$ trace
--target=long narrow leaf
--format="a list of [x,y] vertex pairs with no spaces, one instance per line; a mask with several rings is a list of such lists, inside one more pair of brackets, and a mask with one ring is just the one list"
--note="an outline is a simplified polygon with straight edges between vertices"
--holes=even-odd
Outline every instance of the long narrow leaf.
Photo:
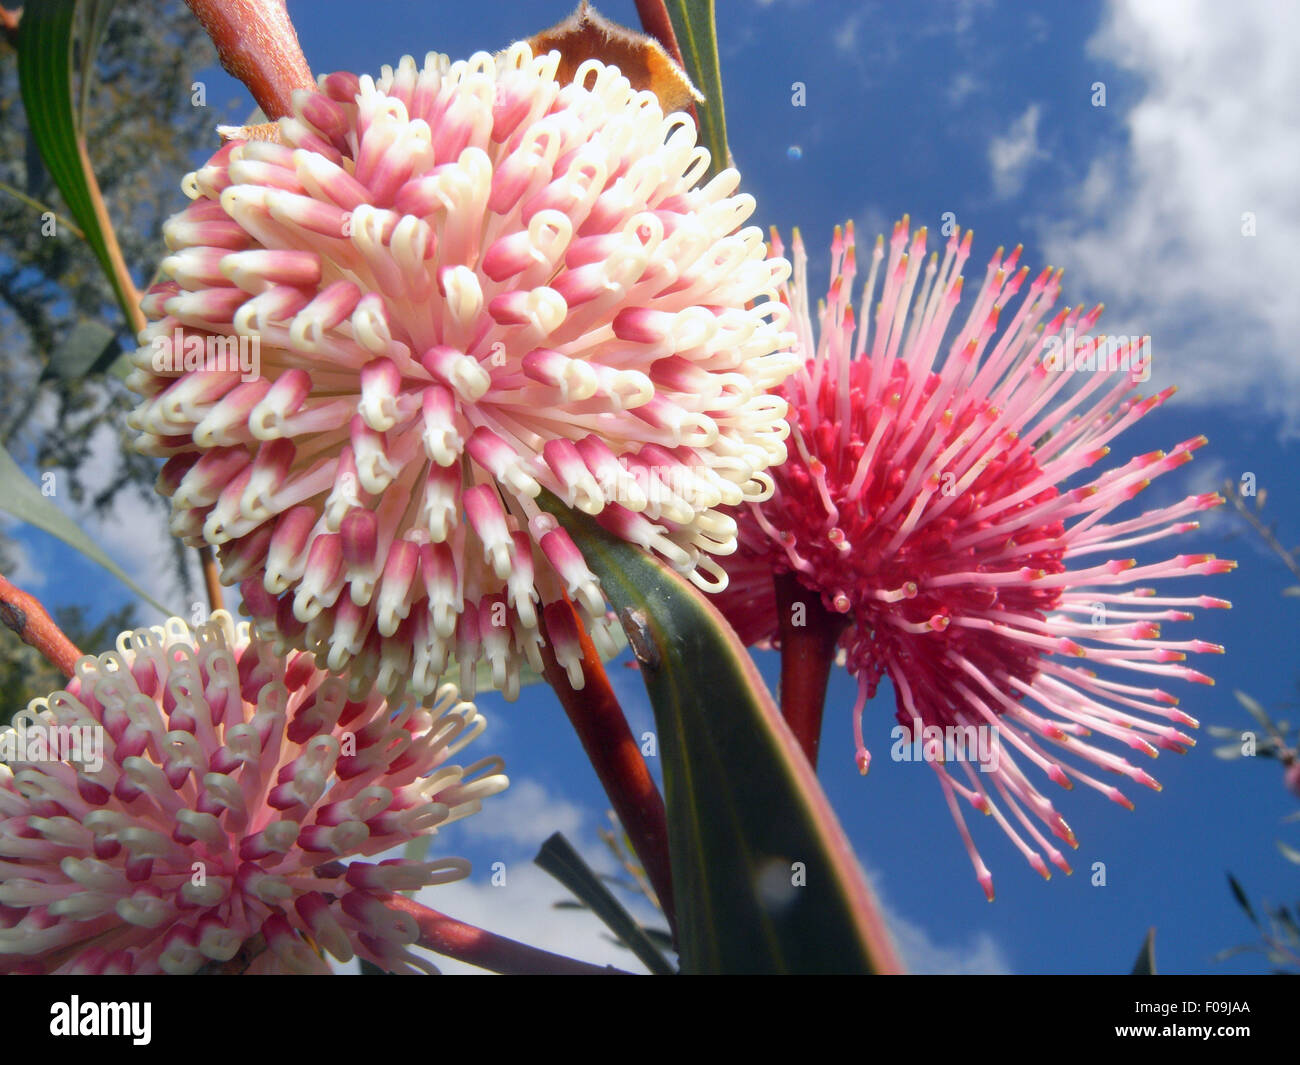
[[620,942],[634,952],[651,973],[658,975],[674,975],[673,968],[644,930],[576,851],[562,833],[556,832],[543,843],[534,862],[566,887],[602,920]]
[[667,0],[667,8],[689,77],[705,97],[705,103],[696,107],[704,143],[711,155],[710,176],[730,166],[730,155],[727,143],[725,111],[718,53],[714,5],[713,0]]
[[1151,927],[1148,931],[1130,974],[1135,975],[1156,975],[1156,969],[1154,951],[1155,928]]
[[577,542],[625,624],[654,708],[660,738],[682,972],[876,972],[897,969],[893,949],[854,854],[813,774],[743,647],[715,609],[678,575],[544,492],[539,501],[562,522]]
[[[44,163],[111,284],[117,300],[133,329],[140,327],[138,307],[113,234],[104,215],[101,199],[89,162],[73,99],[73,44],[77,21],[77,0],[43,0],[25,7],[19,26],[18,69],[21,95],[31,134]],[[92,11],[84,59],[86,66],[93,64],[93,48],[103,27],[108,0],[99,0]],[[86,70],[82,83],[91,76]]]
[[86,29],[84,41],[84,50],[81,60],[80,90],[77,115],[77,130],[83,133],[86,127],[90,94],[95,82],[94,73],[94,61],[114,4],[114,0],[84,0],[87,6],[85,22]]
[[1230,888],[1237,903],[1246,914],[1252,923],[1258,926],[1258,918],[1244,890],[1237,879],[1229,872],[1227,878],[1229,882]]

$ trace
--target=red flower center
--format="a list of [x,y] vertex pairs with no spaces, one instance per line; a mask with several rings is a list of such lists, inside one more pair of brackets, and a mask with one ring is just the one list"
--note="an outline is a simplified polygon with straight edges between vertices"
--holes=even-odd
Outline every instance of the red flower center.
[[[997,411],[981,401],[927,415],[926,409],[940,380],[937,373],[917,382],[906,362],[893,361],[891,378],[870,403],[870,361],[850,362],[847,433],[838,412],[843,407],[835,374],[823,374],[815,385],[815,412],[797,380],[784,388],[793,407],[804,407],[797,423],[816,428],[802,438],[807,460],[789,462],[773,472],[779,489],[764,513],[781,530],[781,541],[809,566],[796,565],[787,550],[773,543],[772,563],[778,571],[798,570],[805,584],[818,590],[827,608],[853,615],[845,636],[849,670],[866,680],[871,698],[883,672],[906,671],[916,705],[927,707],[926,724],[950,725],[963,707],[945,682],[952,669],[943,659],[955,650],[987,676],[1033,679],[1042,650],[985,629],[948,624],[953,617],[996,619],[999,614],[1030,615],[1041,620],[1058,605],[1061,588],[1039,586],[1029,575],[1064,572],[1063,522],[1021,524],[1014,519],[1059,495],[1049,481],[1038,492],[1028,491],[1043,475],[1030,446],[996,429]],[[1026,572],[1025,578],[1006,584],[1007,570]],[[1004,694],[1016,700],[1020,694],[1003,681]],[[899,719],[909,720],[899,695]],[[859,468],[869,449],[872,453],[859,478]],[[926,426],[941,426],[940,433],[926,433]]]

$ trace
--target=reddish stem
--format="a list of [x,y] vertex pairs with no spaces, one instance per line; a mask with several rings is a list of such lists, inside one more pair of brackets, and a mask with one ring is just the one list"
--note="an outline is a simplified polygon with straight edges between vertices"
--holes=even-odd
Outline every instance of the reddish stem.
[[199,556],[211,613],[224,609],[224,596],[219,577],[219,572],[212,549],[206,544],[197,549]]
[[665,805],[610,684],[602,662],[590,638],[571,606],[566,603],[579,638],[585,685],[580,692],[571,686],[567,672],[558,662],[550,645],[542,647],[545,678],[556,692],[646,872],[670,927],[675,930],[676,924]]
[[685,64],[664,0],[636,0],[636,7],[643,29],[647,35],[655,38],[673,60],[684,70]]
[[291,94],[298,89],[314,90],[315,84],[283,0],[185,0],[216,45],[222,67],[247,87],[268,119],[273,121],[291,112]]
[[68,678],[75,677],[75,664],[83,655],[55,623],[38,600],[19,589],[0,574],[0,620],[26,643],[36,649]]
[[831,667],[834,663],[836,643],[845,623],[844,617],[827,610],[817,592],[805,588],[791,572],[774,576],[781,646],[780,710],[812,767],[816,768],[825,701]]
[[502,974],[519,975],[632,975],[619,969],[590,964],[524,944],[459,921],[423,905],[404,895],[376,892],[379,899],[391,909],[409,914],[415,919],[420,930],[419,945],[440,954]]

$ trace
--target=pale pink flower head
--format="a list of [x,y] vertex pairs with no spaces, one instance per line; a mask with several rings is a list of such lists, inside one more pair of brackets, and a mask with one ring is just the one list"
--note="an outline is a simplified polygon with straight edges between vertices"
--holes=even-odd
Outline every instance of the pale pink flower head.
[[[1072,831],[1025,771],[1035,767],[1064,788],[1078,781],[1131,808],[1120,789],[1093,774],[1099,769],[1157,788],[1149,773],[1084,737],[1115,740],[1147,756],[1194,743],[1179,727],[1197,725],[1157,683],[1171,679],[1213,683],[1183,663],[1188,652],[1222,652],[1217,644],[1164,638],[1159,623],[1189,620],[1188,606],[1227,607],[1220,598],[1160,596],[1147,581],[1223,572],[1235,563],[1189,553],[1141,565],[1128,550],[1197,527],[1189,516],[1223,502],[1216,494],[1197,495],[1132,517],[1113,514],[1157,477],[1185,463],[1205,441],[1202,436],[1092,475],[1117,435],[1167,399],[1173,389],[1143,399],[1133,392],[1150,373],[1150,340],[1123,342],[1088,337],[1101,310],[1054,309],[1061,274],[1048,268],[1035,279],[999,248],[968,311],[958,313],[971,234],[952,233],[942,257],[925,258],[926,230],[911,234],[904,219],[887,246],[878,239],[860,307],[872,309],[858,329],[851,301],[856,265],[852,229],[834,239],[831,286],[814,330],[807,294],[806,255],[796,234],[794,283],[785,291],[805,365],[783,387],[791,406],[791,457],[775,474],[776,492],[768,502],[748,507],[720,606],[747,643],[776,639],[779,632],[772,573],[788,572],[847,622],[838,643],[860,688],[853,718],[857,762],[864,773],[869,761],[862,730],[863,708],[885,674],[892,681],[905,758],[919,751],[937,775],[981,883],[992,898],[992,880],[965,827],[959,799],[992,816],[1038,872],[1070,868],[1039,827],[1076,846]],[[972,765],[976,745],[994,756]]]
[[393,972],[430,970],[430,963],[410,949],[419,936],[413,918],[384,904],[390,894],[463,878],[470,870],[464,859],[369,861],[471,813],[508,784],[499,758],[487,758],[465,768],[449,760],[483,730],[485,719],[448,684],[431,707],[386,702],[378,693],[350,701],[342,680],[317,669],[308,653],[283,659],[223,611],[192,631],[177,617],[160,627],[122,633],[113,652],[82,658],[67,689],[34,701],[0,740],[0,973],[188,973],[207,971],[329,972],[325,954],[344,962],[357,955]]
[[131,418],[140,451],[168,458],[158,486],[173,502],[173,531],[188,543],[217,545],[225,582],[238,583],[256,628],[282,645],[312,650],[329,670],[350,672],[355,694],[377,686],[431,695],[452,656],[468,693],[480,659],[512,698],[523,661],[541,670],[539,648],[547,638],[577,687],[583,682],[567,597],[609,651],[602,591],[572,539],[537,503],[542,487],[709,587],[726,581],[714,557],[735,550],[735,522],[722,508],[765,497],[772,485],[764,470],[785,458],[785,401],[768,393],[796,367],[777,290],[790,265],[769,257],[759,229],[740,228],[755,206],[730,168],[701,184],[710,160],[688,115],[664,114],[652,93],[635,91],[617,69],[586,61],[570,85],[556,81],[558,53],[535,57],[520,43],[502,54],[453,63],[432,53],[420,69],[409,57],[377,79],[338,72],[295,98],[295,113],[279,122],[279,141],[230,142],[183,184],[194,203],[166,225],[165,281],[150,291],[131,386],[144,397]]

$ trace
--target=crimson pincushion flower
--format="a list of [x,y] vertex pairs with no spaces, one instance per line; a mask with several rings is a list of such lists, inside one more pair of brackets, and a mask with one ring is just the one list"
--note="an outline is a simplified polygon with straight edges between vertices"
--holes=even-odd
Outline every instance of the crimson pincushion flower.
[[[767,466],[785,459],[785,401],[769,392],[796,367],[776,290],[790,266],[768,256],[759,230],[739,227],[755,206],[730,169],[699,185],[710,160],[688,115],[664,115],[652,93],[635,91],[617,69],[587,60],[567,86],[556,81],[558,53],[535,57],[523,44],[456,64],[431,53],[420,70],[409,57],[376,80],[340,72],[320,79],[320,92],[295,94],[295,113],[279,122],[278,141],[230,142],[184,184],[194,203],[167,224],[166,280],[149,291],[131,386],[144,397],[131,418],[140,451],[168,458],[158,486],[173,502],[173,531],[188,543],[218,545],[223,582],[237,583],[257,629],[281,645],[313,650],[330,670],[349,672],[353,693],[402,684],[428,696],[454,655],[462,689],[472,693],[476,661],[490,662],[494,684],[513,696],[522,660],[539,670],[545,638],[578,688],[583,682],[567,596],[605,650],[611,649],[600,587],[571,538],[535,501],[543,487],[708,587],[726,581],[713,557],[735,550],[735,521],[720,508],[767,496]],[[258,367],[215,365],[242,340],[257,340]]]
[[[1011,314],[1007,309],[1030,275],[999,248],[964,322],[957,314],[971,238],[956,232],[923,269],[926,230],[910,235],[906,219],[895,227],[887,259],[879,238],[860,306],[876,309],[857,329],[851,300],[856,264],[852,228],[834,238],[831,286],[814,331],[807,297],[806,254],[796,233],[794,283],[781,294],[790,303],[804,365],[782,388],[791,405],[791,457],[776,472],[773,498],[746,508],[720,607],[746,642],[778,641],[781,627],[772,573],[789,573],[845,624],[838,641],[860,690],[852,722],[858,765],[867,772],[862,713],[883,675],[892,680],[903,737],[922,742],[989,899],[993,881],[970,837],[958,799],[993,817],[1036,870],[1051,875],[1041,853],[1067,873],[1070,867],[1039,826],[1076,847],[1073,832],[1026,772],[1031,766],[1066,788],[1078,781],[1131,808],[1129,799],[1091,767],[1158,788],[1150,774],[1085,737],[1107,738],[1153,757],[1159,748],[1181,752],[1194,742],[1178,726],[1197,726],[1173,695],[1149,684],[1167,679],[1213,683],[1183,663],[1187,652],[1222,652],[1200,639],[1163,639],[1159,622],[1192,619],[1187,606],[1227,607],[1209,596],[1167,597],[1141,582],[1222,572],[1236,564],[1189,553],[1140,566],[1128,549],[1197,527],[1187,516],[1222,503],[1216,494],[1195,495],[1132,517],[1108,519],[1155,478],[1185,463],[1206,440],[1200,436],[1091,477],[1082,474],[1105,456],[1114,437],[1167,399],[1173,388],[1144,399],[1132,393],[1149,373],[1149,346],[1088,336],[1101,310],[1054,309],[1061,273],[1044,269]],[[998,755],[978,768],[931,742],[931,737],[971,737],[975,728],[991,729]]]
[[466,768],[447,761],[484,730],[485,720],[447,684],[430,708],[373,694],[350,701],[343,681],[317,669],[310,654],[296,653],[286,661],[222,610],[192,632],[181,619],[120,635],[115,652],[81,658],[68,688],[32,702],[25,719],[0,737],[0,890],[0,971],[186,973],[218,967],[241,954],[260,972],[329,972],[322,951],[344,962],[357,955],[394,972],[432,969],[428,961],[408,949],[418,939],[414,918],[386,907],[385,895],[461,878],[470,870],[463,859],[365,861],[468,815],[508,784],[499,758],[486,758]]

